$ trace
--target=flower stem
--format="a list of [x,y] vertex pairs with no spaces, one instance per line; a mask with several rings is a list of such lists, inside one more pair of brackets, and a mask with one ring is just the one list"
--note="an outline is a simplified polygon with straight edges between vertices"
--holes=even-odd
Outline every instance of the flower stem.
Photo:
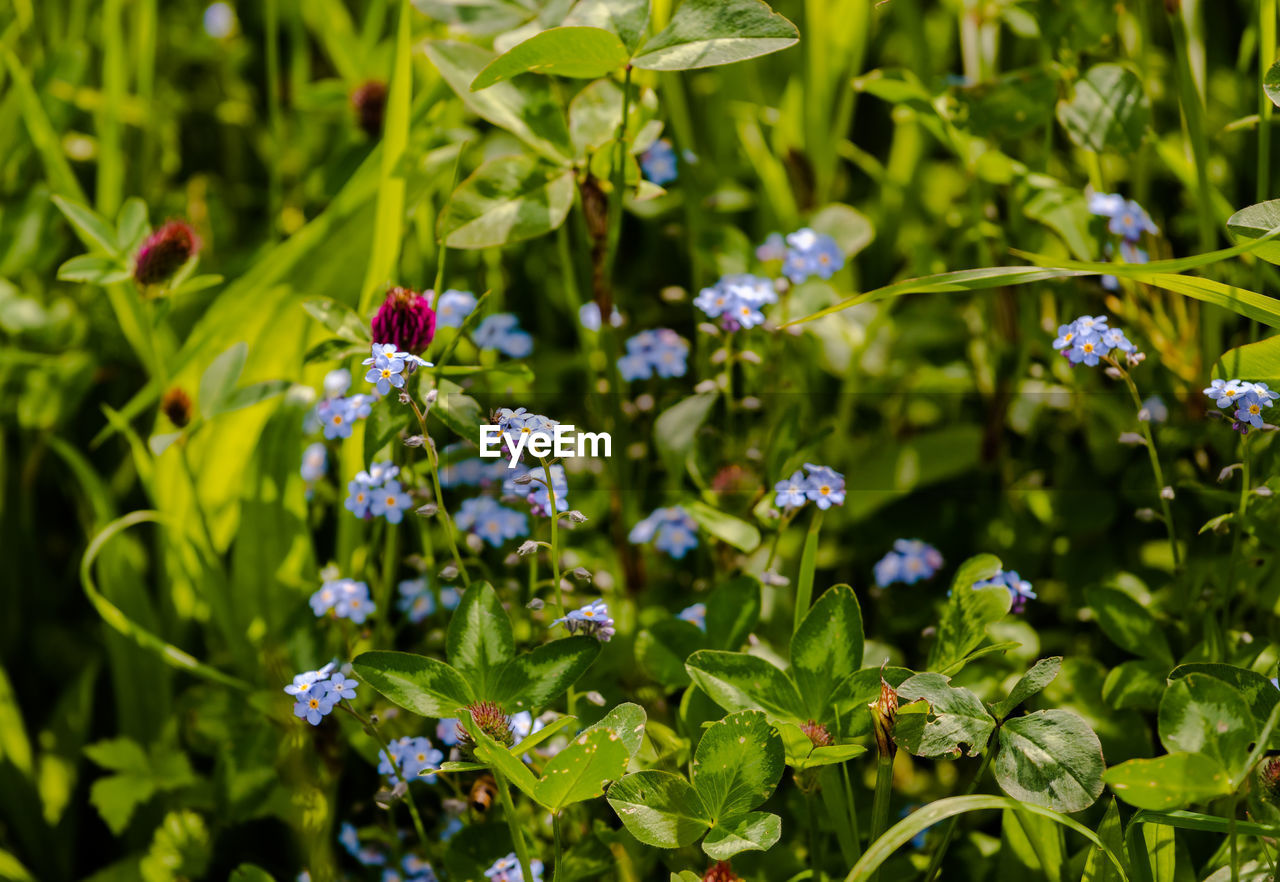
[[[950,843],[954,835],[958,820],[957,816],[951,818],[944,829],[943,836],[936,849],[924,877],[924,882],[930,882],[937,874]],[[977,772],[967,788],[964,795],[972,794],[983,777],[994,756],[994,732],[986,747],[982,762]]]
[[821,841],[819,823],[819,814],[816,799],[816,790],[810,789],[805,792],[805,798],[808,815],[809,851],[808,857],[811,871],[811,877],[822,882],[826,879],[826,874],[821,868]]
[[[388,742],[372,719],[365,717],[353,709],[344,701],[339,701],[338,706],[355,718],[370,735],[374,737],[390,762],[394,760],[393,755]],[[405,801],[408,807],[415,830],[424,849],[429,851],[431,847],[425,832],[425,828],[413,798],[411,786],[412,782],[406,782]]]
[[558,530],[557,503],[554,485],[550,472],[550,466],[544,458],[540,458],[549,499],[551,544],[550,553],[556,596],[556,602],[561,616],[565,611],[562,593],[559,559]]
[[[1181,560],[1171,508],[1164,492],[1166,485],[1153,435],[1150,428],[1150,421],[1138,419],[1145,442],[1157,486],[1157,490],[1161,505],[1163,519],[1165,523],[1175,570],[1181,569]],[[1129,373],[1112,360],[1111,364],[1117,368],[1128,389],[1137,410],[1141,411],[1143,407],[1141,398],[1136,385]]]
[[425,414],[411,396],[410,403],[418,420],[424,448],[427,452],[427,457],[436,503],[436,516],[444,530],[454,561],[465,587],[470,587],[470,580],[457,545],[454,525],[445,506],[438,471],[438,457],[425,420]]
[[561,868],[563,863],[562,856],[562,846],[560,826],[560,812],[552,812],[552,821],[554,844],[555,851],[554,856],[555,863],[554,864],[552,882],[559,882],[562,878]]
[[1233,536],[1232,549],[1228,564],[1228,571],[1223,602],[1224,608],[1227,604],[1230,594],[1233,589],[1236,566],[1245,525],[1245,518],[1250,491],[1251,477],[1248,436],[1242,436],[1241,445],[1242,483],[1237,511],[1235,518],[1236,526]]
[[511,797],[507,780],[497,768],[491,766],[490,771],[494,777],[500,800],[505,815],[515,851],[521,866],[522,878],[530,880],[534,878],[531,869],[531,863],[521,827],[515,815],[514,806]]
[[856,805],[854,801],[853,791],[849,771],[849,763],[841,763],[841,781],[843,794],[847,809],[855,854],[854,861],[860,858],[862,853]]
[[[870,836],[869,842],[874,843],[884,832],[888,827],[889,804],[892,791],[893,775],[893,756],[881,755],[878,760],[876,783],[873,802]],[[878,876],[878,872],[872,877],[873,881]]]

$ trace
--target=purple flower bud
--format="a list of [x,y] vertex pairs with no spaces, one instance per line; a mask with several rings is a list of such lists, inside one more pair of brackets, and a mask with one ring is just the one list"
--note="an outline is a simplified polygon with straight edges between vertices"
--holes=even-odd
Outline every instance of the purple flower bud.
[[385,300],[374,317],[371,325],[372,337],[376,342],[394,344],[397,349],[416,354],[424,352],[434,337],[436,320],[435,313],[426,297],[410,289],[397,286],[390,289]]
[[133,276],[140,288],[168,282],[201,248],[201,241],[191,227],[182,220],[170,220],[152,234],[144,241],[135,258]]
[[382,133],[388,91],[387,86],[379,81],[371,80],[358,87],[351,95],[351,102],[356,114],[358,125],[371,139],[375,139]]

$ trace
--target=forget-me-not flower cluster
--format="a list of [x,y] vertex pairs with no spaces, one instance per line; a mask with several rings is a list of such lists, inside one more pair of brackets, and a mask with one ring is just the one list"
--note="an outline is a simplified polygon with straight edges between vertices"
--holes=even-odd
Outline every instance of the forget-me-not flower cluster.
[[356,624],[363,624],[369,616],[376,611],[367,584],[348,578],[339,578],[325,581],[318,590],[311,595],[309,603],[316,617],[322,617],[331,613],[335,618],[346,618]]
[[494,547],[500,547],[505,541],[529,534],[526,517],[522,513],[505,507],[488,495],[464,500],[454,519],[458,527],[466,531],[473,532]]
[[1216,379],[1211,381],[1211,385],[1203,390],[1204,394],[1220,408],[1231,413],[1233,419],[1232,428],[1244,435],[1252,428],[1262,428],[1267,425],[1263,417],[1267,408],[1271,408],[1275,399],[1280,398],[1280,393],[1270,390],[1266,383],[1257,383],[1235,379],[1228,380]]
[[304,672],[295,676],[291,684],[284,687],[284,691],[295,699],[294,715],[315,726],[343,700],[353,700],[356,696],[356,682],[335,671],[336,664],[331,662],[318,670]]
[[657,140],[646,150],[640,156],[641,169],[646,179],[659,186],[663,186],[675,180],[678,174],[678,165],[677,156],[672,144],[666,139]]
[[1031,583],[1021,578],[1017,571],[1003,569],[990,579],[977,582],[973,587],[980,588],[995,586],[1005,587],[1010,593],[1012,598],[1011,612],[1017,614],[1024,611],[1028,599],[1036,599],[1037,595],[1033,589]]
[[477,347],[483,350],[496,350],[512,358],[528,357],[533,351],[533,339],[531,335],[520,328],[518,317],[513,313],[497,313],[483,318],[473,333],[473,340]]
[[325,398],[316,405],[315,416],[326,439],[331,440],[345,439],[351,436],[355,422],[370,415],[373,398],[367,395],[357,394],[349,396],[340,396]]
[[389,742],[390,753],[385,749],[379,752],[379,773],[387,776],[391,784],[398,784],[402,779],[409,784],[418,779],[428,783],[434,783],[436,779],[435,773],[421,774],[426,770],[438,769],[444,758],[443,752],[435,748],[430,740],[424,736],[406,736]]
[[[436,611],[436,596],[428,587],[424,577],[417,578],[399,581],[397,588],[399,596],[397,603],[397,608],[406,613],[411,623],[419,624]],[[456,609],[462,595],[456,587],[447,586],[439,589],[440,603],[446,611]]]
[[491,867],[485,871],[485,877],[495,882],[543,882],[544,871],[542,862],[535,858],[530,861],[530,871],[533,876],[533,880],[524,880],[521,865],[514,852],[495,861]]
[[648,379],[655,375],[661,378],[681,377],[686,374],[689,342],[675,332],[666,328],[641,331],[626,341],[626,354],[618,359],[618,369],[624,380],[631,381]]
[[327,450],[323,442],[314,442],[304,450],[300,472],[304,480],[310,483],[319,480],[324,477],[327,469]]
[[387,395],[392,388],[403,389],[407,378],[416,369],[422,367],[431,367],[430,363],[411,353],[398,350],[394,344],[373,343],[371,357],[366,359],[361,363],[369,367],[365,381],[374,384],[377,395]]
[[[503,495],[515,497],[525,500],[530,506],[533,514],[542,517],[550,516],[550,494],[546,485],[546,475],[541,465],[530,468],[518,464],[515,469],[503,469],[506,473],[502,489]],[[555,507],[558,512],[567,511],[569,507],[567,499],[569,486],[563,465],[557,463],[549,466],[551,484],[555,494]],[[519,479],[528,474],[532,478],[526,483],[519,483]]]
[[569,611],[566,615],[555,620],[552,625],[563,623],[571,634],[581,633],[594,637],[601,642],[608,642],[616,632],[614,620],[610,617],[607,605],[604,600],[596,600],[576,610]]
[[381,866],[385,864],[387,859],[386,855],[378,846],[365,844],[360,841],[359,834],[355,826],[348,822],[343,822],[340,827],[338,840],[348,854],[364,866]]
[[788,510],[796,509],[811,501],[821,509],[825,510],[834,505],[842,505],[845,500],[845,483],[843,475],[826,466],[804,463],[805,471],[797,470],[788,478],[775,483],[775,504],[779,507]]
[[719,279],[715,285],[703,289],[692,302],[710,318],[719,319],[723,328],[730,331],[755,327],[764,322],[763,307],[777,302],[777,292],[773,282],[769,279],[748,274],[730,274]]
[[435,308],[437,327],[459,328],[466,318],[474,309],[478,301],[475,295],[470,292],[453,289],[448,289],[437,298]]
[[829,279],[844,266],[844,256],[835,240],[830,236],[806,227],[786,235],[787,250],[783,260],[783,272],[793,284],[799,284],[812,277]]
[[675,559],[682,559],[690,549],[697,547],[697,522],[679,505],[659,508],[635,525],[630,532],[628,539],[633,545],[654,541],[655,547],[665,552]]
[[399,524],[412,501],[409,493],[396,478],[400,468],[388,462],[373,463],[368,470],[359,472],[348,484],[348,496],[344,504],[358,518],[383,517],[391,524]]
[[1095,367],[1103,358],[1118,363],[1122,354],[1128,364],[1133,365],[1140,363],[1143,357],[1121,329],[1109,327],[1109,318],[1104,315],[1093,316],[1083,315],[1068,324],[1059,326],[1057,336],[1053,342],[1054,349],[1059,350],[1074,365],[1083,364]]
[[942,554],[935,548],[919,539],[899,539],[894,542],[893,549],[884,556],[874,567],[874,574],[877,585],[883,588],[895,583],[913,584],[919,581],[932,578],[943,565]]

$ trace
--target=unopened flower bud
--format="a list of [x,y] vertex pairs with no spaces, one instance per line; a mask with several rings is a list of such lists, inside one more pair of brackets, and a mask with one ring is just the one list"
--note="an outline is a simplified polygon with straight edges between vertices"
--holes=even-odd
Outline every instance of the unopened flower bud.
[[1261,485],[1255,488],[1254,488],[1252,492],[1257,495],[1264,498],[1274,496],[1273,492],[1271,488],[1265,485]]
[[761,356],[753,350],[744,350],[739,354],[739,358],[743,361],[756,365],[761,364],[763,360]]
[[532,472],[525,472],[514,479],[513,483],[520,485],[529,485],[534,479]]
[[1150,522],[1156,519],[1157,515],[1153,509],[1149,508],[1142,508],[1135,511],[1135,516],[1139,521],[1146,522]]
[[707,322],[702,322],[697,325],[697,330],[703,333],[713,336],[718,336],[720,333],[720,328],[715,324]]
[[192,403],[188,395],[181,388],[175,387],[168,390],[164,395],[161,402],[161,410],[173,425],[179,429],[185,428],[191,421],[192,413]]
[[584,567],[579,566],[571,570],[569,574],[580,581],[586,582],[590,582],[592,578],[591,572]]
[[439,391],[434,388],[428,391],[423,401],[428,409],[435,404],[438,399]]
[[546,603],[540,598],[533,598],[526,604],[526,608],[535,611],[543,609]]
[[789,578],[771,569],[764,572],[761,577],[761,580],[764,585],[771,587],[786,587],[789,583]]
[[1266,759],[1260,766],[1257,773],[1257,778],[1260,789],[1264,797],[1274,805],[1280,805],[1280,757],[1273,756]]
[[1104,372],[1109,378],[1118,380],[1122,378],[1123,374],[1117,367],[1107,367]]
[[358,125],[369,138],[376,138],[382,133],[388,89],[381,81],[371,80],[358,87],[351,95],[351,103],[356,114]]
[[1173,486],[1166,486],[1161,489],[1160,495],[1163,500],[1173,500],[1175,497],[1175,492]]
[[467,533],[464,541],[468,549],[478,555],[484,548],[484,543],[482,538],[476,533]]
[[728,359],[728,353],[727,349],[722,348],[715,351],[710,358],[710,362],[713,364],[722,364]]
[[881,675],[881,689],[879,698],[868,705],[872,718],[877,747],[880,757],[892,760],[896,752],[896,745],[893,740],[898,708],[898,696],[895,689]]
[[398,394],[398,402],[402,405],[408,405],[412,403],[412,398],[408,392],[400,391]]
[[577,510],[570,510],[567,514],[568,519],[575,524],[581,524],[587,522],[588,518],[581,512]]
[[823,747],[832,745],[835,741],[825,726],[811,719],[801,727],[802,732],[806,735],[814,747]]
[[694,391],[699,394],[704,394],[716,391],[717,387],[715,381],[711,379],[707,379],[702,381],[695,385]]
[[531,540],[527,540],[520,545],[517,550],[517,555],[524,557],[536,553],[538,546],[538,542]]
[[142,288],[167,282],[173,278],[183,266],[197,254],[202,246],[200,240],[188,223],[180,220],[170,220],[145,239],[135,258],[133,276],[136,284]]
[[[504,747],[510,747],[514,742],[514,734],[511,728],[511,720],[500,705],[492,701],[481,701],[466,707],[476,728],[491,739]],[[457,732],[459,745],[466,754],[474,756],[474,744],[467,729],[459,722]]]
[[422,517],[432,517],[436,515],[438,511],[438,505],[433,502],[429,502],[419,507],[415,510],[416,514]]
[[434,337],[436,322],[436,316],[426,296],[407,288],[397,286],[390,289],[371,324],[372,337],[375,342],[393,344],[399,349],[418,355],[426,349]]
[[1145,354],[1141,352],[1135,352],[1131,353],[1127,353],[1126,357],[1127,363],[1131,366],[1137,366],[1144,362],[1146,358]]
[[438,574],[438,578],[443,581],[451,581],[457,578],[459,571],[457,566],[453,564],[448,564],[441,569]]
[[1236,470],[1242,467],[1240,463],[1235,463],[1223,468],[1220,472],[1217,479],[1220,484],[1228,480],[1234,472]]
[[415,448],[421,448],[425,442],[422,435],[412,435],[405,438],[403,443],[406,447]]
[[1128,445],[1141,446],[1146,444],[1145,438],[1140,434],[1132,432],[1123,432],[1118,438],[1118,443]]
[[702,878],[702,882],[741,882],[741,878],[733,872],[730,865],[727,861],[722,861],[707,869]]
[[581,696],[591,704],[598,707],[604,706],[605,702],[604,696],[599,691],[590,691]]

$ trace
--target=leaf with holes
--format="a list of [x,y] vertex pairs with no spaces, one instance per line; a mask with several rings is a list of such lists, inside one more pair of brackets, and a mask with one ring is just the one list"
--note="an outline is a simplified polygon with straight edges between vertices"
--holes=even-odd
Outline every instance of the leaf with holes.
[[920,673],[904,681],[897,689],[900,704],[894,739],[899,746],[917,756],[933,758],[946,756],[958,757],[963,748],[970,757],[983,751],[996,723],[977,696],[968,689],[950,686],[948,677],[934,673]]

